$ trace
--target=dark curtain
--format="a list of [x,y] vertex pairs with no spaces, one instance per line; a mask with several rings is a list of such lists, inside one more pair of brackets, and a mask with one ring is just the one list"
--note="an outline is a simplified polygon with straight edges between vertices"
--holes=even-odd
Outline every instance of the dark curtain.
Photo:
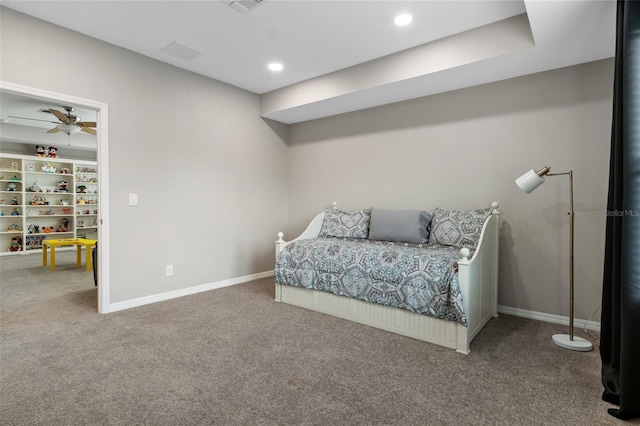
[[615,74],[610,168],[602,306],[600,352],[602,363],[603,400],[619,406],[608,410],[611,415],[621,419],[640,418],[640,2],[619,0],[617,6],[617,28]]

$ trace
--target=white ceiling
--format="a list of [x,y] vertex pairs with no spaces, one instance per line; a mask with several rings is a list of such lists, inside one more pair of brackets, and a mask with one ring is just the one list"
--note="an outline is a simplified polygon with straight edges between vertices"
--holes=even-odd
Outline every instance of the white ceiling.
[[[615,49],[615,0],[587,1],[582,0],[422,1],[391,1],[359,0],[353,1],[265,0],[244,15],[220,1],[1,1],[2,5],[156,59],[242,88],[270,99],[299,88],[309,93],[309,85],[329,74],[338,78],[331,85],[340,86],[341,73],[367,69],[368,75],[374,73],[377,62],[392,59],[401,52],[440,42],[457,34],[525,14],[533,40],[530,48],[520,49],[457,66],[398,81],[380,81],[371,87],[343,91],[333,96],[310,98],[302,103],[290,104],[262,113],[264,117],[292,123],[537,72],[612,57]],[[203,54],[190,61],[174,58],[161,50],[175,41]],[[396,27],[392,21],[398,13],[412,13],[414,20],[408,27]],[[286,68],[278,74],[268,71],[267,63],[280,60]]]
[[[1,1],[5,6],[153,58],[260,94],[470,29],[526,12],[523,1],[298,1],[266,0],[243,15],[220,0],[198,1]],[[203,53],[191,62],[175,59],[161,50],[175,41]],[[413,14],[414,20],[410,26],[402,28],[393,25],[393,18],[401,12]],[[271,60],[284,63],[285,70],[274,75],[266,66]]]

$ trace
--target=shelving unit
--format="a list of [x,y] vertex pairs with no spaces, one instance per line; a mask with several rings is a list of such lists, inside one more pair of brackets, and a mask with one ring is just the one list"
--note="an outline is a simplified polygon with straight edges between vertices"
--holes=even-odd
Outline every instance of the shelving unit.
[[98,221],[98,177],[97,168],[94,163],[79,163],[75,165],[76,185],[76,233],[79,237],[89,239],[97,239]]
[[23,192],[24,188],[24,178],[22,170],[22,161],[19,159],[0,157],[0,247],[5,251],[12,253],[19,252],[22,248],[22,239],[24,228],[24,196]]
[[90,239],[97,239],[98,217],[98,182],[97,163],[70,159],[40,157],[0,153],[0,255],[42,251],[42,240],[83,237]]

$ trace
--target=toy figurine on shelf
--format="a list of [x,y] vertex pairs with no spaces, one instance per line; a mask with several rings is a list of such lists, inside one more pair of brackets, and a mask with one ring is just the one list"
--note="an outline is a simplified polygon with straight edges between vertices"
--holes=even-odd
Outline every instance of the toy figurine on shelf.
[[41,168],[44,173],[54,173],[56,172],[56,168],[55,164],[47,162],[42,165]]
[[18,210],[16,209],[18,208],[14,208],[14,209],[11,214],[13,216],[19,216],[20,214]]
[[9,251],[13,252],[20,251],[21,249],[21,238],[17,237],[13,237],[15,238],[12,238],[11,243],[9,249]]
[[85,185],[80,185],[78,186],[77,187],[77,192],[80,193],[85,193],[87,188]]
[[30,204],[33,205],[49,205],[49,203],[44,196],[34,196],[31,201]]
[[42,241],[46,238],[43,236],[35,236],[31,235],[33,236],[27,236],[26,239],[25,249],[28,250],[32,250],[41,249],[42,247]]
[[68,192],[67,185],[68,185],[67,181],[63,180],[62,180],[58,182],[58,192],[68,193],[66,192]]
[[16,183],[8,183],[6,186],[6,191],[12,192],[17,191],[17,187]]
[[14,224],[9,225],[7,229],[7,232],[20,232],[19,225],[14,223]]
[[32,224],[28,226],[28,233],[31,234],[35,234],[40,233],[40,229],[39,225]]
[[53,228],[51,227],[43,227],[42,230],[44,233],[49,233],[53,232]]
[[58,225],[56,232],[68,232],[69,230],[69,219],[65,218],[63,218]]
[[46,157],[45,148],[42,146],[36,146],[36,154],[34,154],[38,157]]
[[13,197],[11,201],[11,205],[19,205],[18,200],[16,197]]
[[34,183],[30,185],[27,189],[27,192],[40,192],[40,189],[37,183],[37,181],[34,182]]
[[50,146],[48,152],[48,157],[51,158],[56,158],[57,156],[57,148],[53,146]]

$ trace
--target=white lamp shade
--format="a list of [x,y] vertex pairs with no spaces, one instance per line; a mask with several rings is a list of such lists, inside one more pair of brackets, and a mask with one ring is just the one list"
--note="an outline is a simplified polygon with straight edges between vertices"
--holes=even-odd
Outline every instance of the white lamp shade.
[[82,130],[79,126],[72,124],[60,124],[56,126],[58,127],[58,129],[65,133],[69,135],[77,133]]
[[516,183],[521,190],[527,193],[530,193],[543,183],[545,182],[544,177],[540,176],[532,169],[517,179],[516,178]]

